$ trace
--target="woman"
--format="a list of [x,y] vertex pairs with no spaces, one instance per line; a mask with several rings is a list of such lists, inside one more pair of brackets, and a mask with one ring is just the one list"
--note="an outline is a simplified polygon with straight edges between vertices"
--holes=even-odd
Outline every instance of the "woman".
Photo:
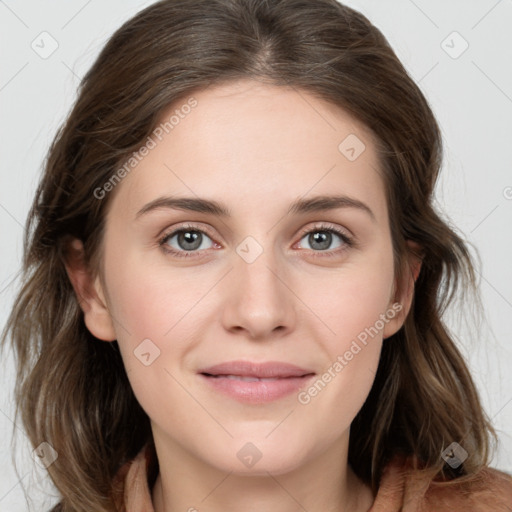
[[457,289],[474,285],[473,265],[464,241],[439,217],[432,205],[432,192],[441,165],[441,137],[431,109],[380,32],[363,15],[334,1],[165,0],[147,8],[116,31],[83,81],[75,107],[55,140],[28,221],[24,284],[9,320],[20,376],[16,395],[27,432],[63,498],[54,510],[83,511],[274,510],[412,511],[417,510],[506,510],[512,502],[512,477],[489,467],[489,437],[496,435],[481,405],[467,366],[443,323],[442,314]]

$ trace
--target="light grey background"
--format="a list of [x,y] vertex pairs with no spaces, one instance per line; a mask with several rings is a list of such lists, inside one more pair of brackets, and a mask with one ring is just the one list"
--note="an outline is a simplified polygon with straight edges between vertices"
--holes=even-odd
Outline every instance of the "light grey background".
[[[461,349],[468,359],[485,407],[500,435],[500,444],[492,464],[512,473],[512,329],[510,319],[512,315],[512,148],[512,0],[395,0],[349,0],[347,4],[359,10],[381,29],[431,104],[441,126],[446,149],[444,167],[437,193],[440,208],[476,247],[481,257],[481,290],[487,318],[478,333],[471,323],[452,314],[450,322],[461,341]],[[74,99],[79,81],[113,31],[139,10],[151,3],[136,0],[84,1],[49,0],[44,2],[0,0],[0,36],[2,52],[0,59],[0,139],[2,146],[0,173],[0,327],[4,324],[14,297],[15,278],[21,260],[23,227],[48,146]],[[29,488],[33,510],[48,510],[55,501],[55,492],[41,469],[32,462],[31,449],[20,424],[16,425],[19,474],[15,473],[11,458],[11,439],[14,411],[11,395],[15,377],[11,357],[1,360],[0,433],[2,440],[0,448],[0,510],[14,512],[28,510],[21,487]],[[41,53],[50,51],[53,43],[59,46],[48,58],[42,58],[32,47]]]

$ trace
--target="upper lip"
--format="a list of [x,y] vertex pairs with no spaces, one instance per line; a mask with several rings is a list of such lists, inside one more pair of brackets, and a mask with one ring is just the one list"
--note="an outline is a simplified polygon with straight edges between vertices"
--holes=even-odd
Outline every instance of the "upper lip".
[[221,363],[207,368],[200,369],[198,373],[213,375],[225,375],[242,376],[260,378],[275,378],[298,377],[314,373],[314,372],[289,363],[274,361],[263,362],[261,363],[238,360]]

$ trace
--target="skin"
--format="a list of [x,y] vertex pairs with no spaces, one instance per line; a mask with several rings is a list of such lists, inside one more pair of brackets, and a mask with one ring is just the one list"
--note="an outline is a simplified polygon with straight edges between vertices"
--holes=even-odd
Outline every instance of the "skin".
[[[198,104],[116,187],[108,213],[102,251],[102,275],[90,275],[80,262],[81,243],[77,240],[66,270],[81,301],[87,327],[100,341],[118,340],[126,370],[135,395],[150,418],[161,472],[152,491],[155,512],[174,512],[187,510],[296,512],[300,506],[309,511],[368,511],[374,500],[371,490],[356,477],[347,462],[350,425],[371,390],[383,341],[399,330],[409,309],[418,263],[402,283],[396,282],[384,184],[370,131],[345,112],[303,91],[245,80],[211,87],[194,95]],[[290,362],[321,375],[350,348],[352,341],[398,301],[404,308],[306,405],[299,403],[295,393],[269,404],[244,404],[210,390],[197,375],[199,368],[235,359]],[[224,203],[233,216],[224,218],[205,213],[161,208],[135,218],[138,211],[154,199],[170,195],[205,198]],[[349,195],[371,208],[374,218],[362,209],[347,207],[328,211],[286,215],[289,205],[297,199],[331,194]],[[167,254],[157,242],[162,235],[183,227],[186,222],[205,232],[200,248],[187,259]],[[334,233],[328,248],[323,250],[301,230],[316,230],[319,223],[340,229],[356,241],[352,248]],[[356,134],[367,148],[352,162],[337,147],[350,134]],[[147,367],[133,353],[145,338],[153,341],[161,354]],[[248,235],[255,239],[263,252],[250,264],[235,251]],[[236,453],[249,441],[261,452],[261,459],[250,468],[242,464]],[[166,241],[168,247],[187,252],[176,236]],[[166,120],[179,104],[175,104],[161,117]]]

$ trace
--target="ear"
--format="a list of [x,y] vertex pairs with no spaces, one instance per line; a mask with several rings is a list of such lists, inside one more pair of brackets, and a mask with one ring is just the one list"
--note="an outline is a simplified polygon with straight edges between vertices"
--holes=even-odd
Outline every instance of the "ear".
[[415,283],[420,272],[422,263],[421,248],[417,243],[407,239],[406,243],[408,248],[408,263],[401,282],[395,281],[392,296],[389,304],[388,315],[389,320],[385,325],[383,332],[383,339],[388,338],[397,332],[403,325],[411,307],[414,294]]
[[79,239],[75,239],[67,245],[65,252],[65,268],[74,290],[81,308],[83,310],[85,323],[88,329],[96,338],[106,341],[114,341],[117,337],[115,333],[111,316],[107,307],[105,298],[99,276],[93,279],[89,269],[85,261],[83,244]]

